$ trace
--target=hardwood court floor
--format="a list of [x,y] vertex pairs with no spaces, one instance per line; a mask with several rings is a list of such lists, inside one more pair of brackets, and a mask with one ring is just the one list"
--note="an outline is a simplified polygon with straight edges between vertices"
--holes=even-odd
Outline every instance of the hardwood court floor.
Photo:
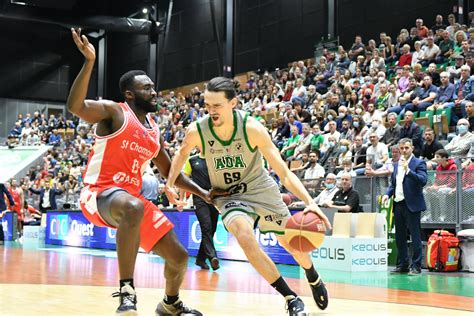
[[[114,252],[75,248],[50,247],[26,249],[12,245],[0,247],[0,316],[45,315],[113,315],[118,301],[109,296],[116,290],[117,276],[116,258]],[[317,315],[474,315],[474,279],[471,275],[463,276],[424,273],[420,277],[393,276],[388,273],[340,273],[326,270],[320,271],[326,281],[330,295],[330,306],[325,312],[319,311],[312,300],[311,293],[298,268],[281,265],[280,269],[292,288],[301,295],[308,308]],[[222,262],[222,268],[215,273],[196,269],[191,258],[188,271],[181,294],[184,302],[210,316],[233,315],[285,315],[283,299],[245,262]],[[153,315],[157,302],[162,298],[164,281],[162,273],[163,263],[159,257],[139,254],[135,282],[137,287],[140,315]]]

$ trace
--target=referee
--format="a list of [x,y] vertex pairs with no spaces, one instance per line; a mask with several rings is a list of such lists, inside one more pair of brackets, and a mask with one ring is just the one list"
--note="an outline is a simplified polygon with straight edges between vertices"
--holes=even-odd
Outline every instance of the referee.
[[[200,224],[202,237],[200,246],[195,263],[202,269],[209,270],[209,265],[205,262],[208,258],[213,270],[216,270],[220,268],[219,262],[213,241],[213,237],[216,231],[219,213],[217,209],[213,205],[205,203],[200,197],[193,195],[193,203],[196,209],[196,214]],[[183,172],[189,177],[199,186],[206,190],[210,190],[211,186],[205,158],[198,154],[197,155],[191,156],[186,163]]]

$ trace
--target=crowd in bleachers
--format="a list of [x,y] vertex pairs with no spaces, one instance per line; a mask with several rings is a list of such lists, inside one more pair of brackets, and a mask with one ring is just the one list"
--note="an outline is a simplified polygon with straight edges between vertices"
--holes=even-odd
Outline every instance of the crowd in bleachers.
[[[412,138],[415,149],[414,154],[425,159],[431,169],[441,171],[446,169],[445,158],[452,162],[449,168],[471,168],[474,155],[474,76],[474,24],[467,26],[456,23],[455,16],[450,14],[446,25],[441,15],[437,16],[431,28],[426,27],[423,20],[417,19],[414,27],[401,29],[393,38],[382,31],[378,40],[356,37],[351,47],[339,47],[334,51],[325,48],[319,57],[289,64],[288,68],[249,73],[246,81],[241,84],[238,94],[238,107],[248,112],[268,128],[269,135],[292,170],[303,180],[323,179],[329,173],[341,176],[341,172],[348,172],[352,175],[387,176],[392,172],[391,165],[398,157],[396,145],[401,138]],[[92,126],[52,115],[49,119],[35,111],[33,115],[20,116],[10,133],[10,142],[26,145],[48,144],[54,146],[45,158],[45,166],[31,172],[30,176],[21,183],[26,191],[31,187],[39,187],[46,181],[76,193],[81,188],[81,172],[93,143]],[[166,148],[172,157],[183,139],[186,127],[192,122],[205,115],[203,88],[195,87],[187,94],[170,92],[158,94],[158,107],[155,118],[160,125]]]

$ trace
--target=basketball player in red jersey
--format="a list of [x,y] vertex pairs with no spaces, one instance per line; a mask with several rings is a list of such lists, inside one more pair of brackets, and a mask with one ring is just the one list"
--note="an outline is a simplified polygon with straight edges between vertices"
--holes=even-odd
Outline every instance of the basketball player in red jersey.
[[[108,100],[85,100],[86,94],[96,55],[94,47],[80,31],[72,30],[72,37],[79,50],[85,57],[84,65],[73,84],[67,102],[68,110],[89,123],[97,123],[95,144],[91,152],[84,176],[84,188],[81,193],[81,207],[84,214],[94,225],[117,228],[116,240],[120,279],[120,290],[113,295],[120,298],[120,304],[115,315],[136,315],[136,295],[133,282],[133,277],[137,252],[140,246],[146,251],[152,251],[160,255],[165,261],[164,275],[166,280],[164,299],[157,306],[155,315],[203,315],[198,311],[187,307],[179,298],[179,291],[187,266],[188,255],[172,230],[173,225],[156,206],[140,195],[142,180],[142,173],[151,160],[158,168],[162,177],[167,177],[171,162],[164,148],[157,124],[148,113],[156,111],[156,94],[152,80],[142,71],[131,71],[124,74],[120,80],[119,85],[126,102],[118,103]],[[212,203],[212,194],[202,189],[187,178],[181,175],[176,185]],[[170,203],[180,204],[170,195]]]

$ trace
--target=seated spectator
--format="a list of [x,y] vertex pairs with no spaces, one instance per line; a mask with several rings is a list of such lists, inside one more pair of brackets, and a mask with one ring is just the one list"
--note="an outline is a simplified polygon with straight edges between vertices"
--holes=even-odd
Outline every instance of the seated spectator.
[[[336,178],[335,174],[329,172],[326,176],[324,183],[324,189],[320,192],[318,196],[314,198],[314,201],[318,206],[322,206],[326,204],[331,202],[335,194],[339,189],[336,185]],[[304,207],[305,205],[303,201],[298,201],[291,204],[290,207]]]
[[367,107],[367,109],[364,115],[363,114],[363,119],[365,123],[365,125],[370,125],[372,122],[372,117],[375,115],[379,115],[379,113],[377,113],[375,109],[375,105],[373,103],[369,103]]
[[353,168],[356,172],[356,174],[360,175],[364,174],[365,165],[367,160],[366,157],[367,146],[364,144],[363,139],[361,136],[356,136],[354,140],[354,144],[352,147],[352,155],[354,158],[354,163]]
[[323,145],[325,139],[321,132],[321,130],[319,124],[315,124],[312,129],[312,137],[310,141],[310,151],[320,150],[322,145]]
[[10,130],[9,136],[17,138],[19,138],[22,132],[21,122],[15,122],[15,126]]
[[391,148],[392,158],[387,159],[387,161],[380,168],[374,169],[373,169],[371,164],[367,164],[366,166],[365,173],[366,176],[390,176],[393,172],[394,168],[394,163],[396,163],[400,158],[401,153],[399,148],[398,145],[392,145]]
[[324,147],[325,151],[324,154],[320,160],[320,164],[324,167],[327,172],[334,172],[334,171],[336,167],[337,159],[340,153],[340,151],[336,137],[334,135],[330,135],[327,139],[328,139],[328,143]]
[[432,80],[432,84],[437,87],[439,87],[441,83],[440,80],[440,75],[437,70],[437,66],[435,63],[431,63],[428,67],[426,72],[427,73],[425,74],[430,76]]
[[423,59],[425,54],[424,50],[421,49],[421,43],[420,41],[416,41],[414,44],[415,51],[413,52],[412,56],[411,67],[414,67],[414,65],[419,64]]
[[384,83],[379,86],[379,90],[377,94],[375,106],[378,111],[385,111],[388,107],[388,101],[390,94],[388,90],[388,86]]
[[451,40],[448,31],[444,30],[441,34],[442,38],[438,45],[440,50],[439,54],[436,58],[436,63],[440,64],[443,63],[449,59],[453,55],[454,45],[454,41]]
[[467,114],[465,118],[467,119],[470,125],[469,129],[470,133],[474,131],[474,105],[472,102],[468,102],[465,104],[466,114]]
[[424,25],[423,24],[423,20],[419,18],[415,20],[417,21],[416,22],[417,36],[420,38],[426,38],[428,35],[428,28]]
[[426,188],[427,201],[429,201],[432,219],[433,220],[443,222],[446,218],[446,213],[450,206],[447,201],[448,195],[451,195],[451,200],[455,203],[453,192],[453,190],[456,186],[456,175],[457,167],[453,159],[449,159],[448,151],[441,149],[436,151],[434,160],[436,161],[437,165],[436,172],[436,176],[434,184]]
[[295,119],[302,123],[310,123],[311,121],[311,116],[309,112],[307,110],[303,109],[302,105],[304,104],[304,99],[303,101],[302,99],[298,97],[293,99],[293,104],[295,112]]
[[461,76],[459,80],[455,82],[454,89],[455,90],[454,97],[454,102],[448,104],[445,106],[451,108],[452,112],[451,117],[451,125],[456,125],[457,121],[462,117],[466,116],[465,104],[470,101],[474,100],[474,78],[470,76],[471,68],[467,65],[461,66]]
[[296,174],[299,179],[303,179],[305,170],[307,167],[309,162],[309,158],[308,153],[302,153],[301,156],[301,165],[298,167],[293,167],[289,170]]
[[340,140],[347,139],[349,135],[350,126],[351,124],[349,120],[345,119],[342,122],[342,126],[340,130]]
[[354,115],[352,119],[352,127],[350,128],[348,133],[346,137],[350,142],[354,142],[356,137],[357,136],[361,136],[363,140],[367,136],[365,136],[369,129],[365,124],[365,123],[361,116],[357,115]]
[[290,158],[290,160],[296,160],[301,158],[301,154],[304,153],[308,153],[310,150],[311,140],[313,136],[311,132],[311,128],[308,123],[303,123],[303,132],[300,138],[294,151],[293,157]]
[[361,208],[359,204],[359,196],[357,191],[352,188],[352,176],[348,173],[343,173],[341,176],[341,186],[339,191],[333,197],[332,201],[324,203],[322,206],[336,209],[340,212],[349,212],[356,213],[361,211]]
[[425,140],[423,144],[421,154],[420,153],[420,158],[424,158],[424,159],[429,161],[427,161],[427,168],[430,169],[434,169],[435,166],[436,168],[436,163],[431,161],[434,157],[436,152],[441,149],[444,149],[443,145],[437,140],[433,129],[431,128],[426,128],[424,132],[424,140]]
[[437,95],[432,105],[427,108],[427,111],[435,110],[444,108],[450,102],[452,102],[455,89],[454,84],[450,83],[449,80],[449,74],[446,72],[442,72],[440,75],[441,84],[438,89]]
[[382,124],[382,120],[380,116],[381,115],[374,115],[372,118],[371,126],[368,133],[370,136],[370,133],[375,132],[379,138],[380,139],[382,139],[386,131],[386,129],[384,125]]
[[402,54],[399,59],[398,64],[399,67],[411,66],[412,59],[412,55],[410,51],[410,45],[406,44],[402,46]]
[[391,113],[394,112],[394,113],[403,115],[405,111],[405,105],[411,102],[411,100],[415,99],[421,90],[421,89],[422,88],[418,87],[416,79],[414,77],[410,77],[409,80],[409,85],[407,89],[407,90],[400,95],[398,99],[400,105],[392,107],[387,110],[387,113]]
[[342,124],[342,123],[344,120],[348,120],[350,122],[352,121],[352,117],[348,110],[346,106],[340,106],[338,110],[338,117],[336,120],[336,127],[337,131],[341,132]]
[[[333,136],[335,138],[336,142],[339,141],[340,137],[340,133],[337,130],[337,124],[335,121],[331,120],[329,120],[329,122],[327,124],[327,129],[328,133],[324,134],[324,136],[325,140],[323,144],[324,146],[323,151],[325,151],[328,146],[329,141],[329,137]],[[330,118],[328,115],[328,119],[330,119]]]
[[396,78],[397,82],[397,88],[398,90],[401,94],[408,90],[409,86],[409,81],[411,76],[410,69],[411,71],[411,66],[409,65],[404,65],[402,68],[402,72],[400,76]]
[[353,166],[352,161],[349,157],[348,159],[343,159],[340,165],[340,170],[337,174],[335,178],[340,179],[343,173],[349,173],[354,179],[357,175],[356,173],[353,169]]
[[296,147],[301,136],[298,133],[298,127],[294,125],[290,128],[291,133],[290,138],[288,138],[280,152],[283,158],[286,160],[293,156]]
[[424,111],[432,105],[437,95],[437,87],[432,84],[432,78],[428,75],[424,76],[422,89],[419,95],[409,103],[405,107],[405,111],[419,112]]
[[368,157],[372,162],[372,163],[375,168],[379,168],[385,163],[388,158],[388,150],[387,146],[383,143],[379,142],[379,137],[377,133],[373,132],[372,131],[369,135],[369,140],[371,145],[367,148],[367,152],[366,153]]
[[398,143],[398,141],[402,138],[400,137],[401,133],[401,126],[398,124],[397,119],[397,115],[394,113],[389,113],[387,117],[388,121],[388,127],[380,141],[390,147]]
[[309,154],[309,158],[303,178],[305,180],[313,180],[321,178],[323,178],[325,174],[325,170],[324,169],[318,162],[320,154],[320,152],[318,151],[314,151]]
[[377,50],[373,51],[373,58],[371,59],[369,69],[373,69],[377,71],[378,72],[385,72],[385,62],[384,58],[381,57],[379,52],[380,51]]
[[424,48],[424,51],[423,58],[420,59],[421,63],[422,66],[427,67],[430,63],[434,63],[436,62],[436,58],[438,55],[440,51],[438,45],[434,44],[434,38],[431,36],[427,38],[427,44]]
[[458,135],[453,138],[445,147],[445,150],[449,152],[449,156],[456,158],[466,158],[468,153],[471,149],[472,138],[474,137],[474,134],[469,132],[469,128],[470,124],[466,119],[460,119],[457,124],[457,131]]
[[420,128],[413,120],[413,112],[409,111],[406,111],[404,119],[405,119],[405,123],[402,127],[400,138],[409,138],[412,140],[414,148],[413,154],[417,157],[421,154],[422,144],[422,133]]

